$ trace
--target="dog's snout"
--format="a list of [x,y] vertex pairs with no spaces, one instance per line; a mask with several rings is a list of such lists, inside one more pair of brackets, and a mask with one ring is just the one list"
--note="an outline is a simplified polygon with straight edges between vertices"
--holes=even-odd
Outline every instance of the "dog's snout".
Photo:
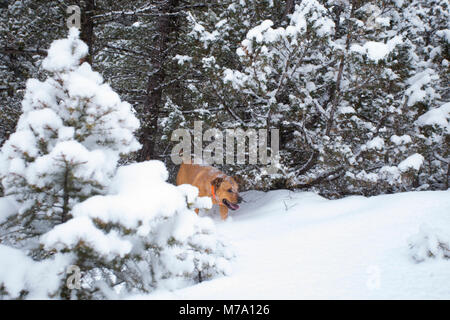
[[244,200],[243,199],[241,196],[238,196],[238,201],[236,202],[240,203]]

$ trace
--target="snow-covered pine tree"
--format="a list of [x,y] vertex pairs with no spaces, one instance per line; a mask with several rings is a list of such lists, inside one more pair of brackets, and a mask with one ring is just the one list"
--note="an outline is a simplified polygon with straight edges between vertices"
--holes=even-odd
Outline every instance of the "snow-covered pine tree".
[[25,96],[22,105],[22,114],[19,120],[16,131],[4,144],[0,158],[0,175],[5,195],[14,197],[20,204],[20,210],[12,223],[21,225],[24,229],[20,231],[31,237],[46,231],[55,224],[67,221],[70,217],[70,212],[74,205],[95,194],[102,194],[115,172],[120,155],[135,151],[140,147],[132,133],[140,126],[129,104],[121,101],[119,97],[83,59],[87,53],[88,48],[78,37],[78,31],[71,28],[68,38],[53,42],[42,65],[51,75],[45,82],[34,79],[28,80]]

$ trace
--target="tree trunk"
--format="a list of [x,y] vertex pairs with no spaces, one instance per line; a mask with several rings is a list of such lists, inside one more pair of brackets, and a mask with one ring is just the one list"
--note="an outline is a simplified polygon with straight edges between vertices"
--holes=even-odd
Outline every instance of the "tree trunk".
[[155,71],[148,77],[147,94],[145,105],[145,112],[141,124],[141,134],[140,141],[143,146],[138,157],[138,161],[143,161],[157,158],[155,146],[158,138],[157,134],[158,130],[158,117],[162,102],[163,84],[166,79],[165,67],[165,63],[168,56],[168,44],[170,40],[170,35],[177,30],[175,23],[176,15],[168,15],[179,5],[179,0],[168,0],[162,5],[161,10],[156,22],[158,35],[156,46],[158,49],[151,60]]
[[81,26],[80,39],[84,41],[88,45],[89,51],[88,57],[86,57],[86,61],[90,64],[92,64],[94,51],[93,52],[94,44],[94,23],[92,18],[94,14],[95,8],[95,0],[84,0],[85,6],[81,10]]

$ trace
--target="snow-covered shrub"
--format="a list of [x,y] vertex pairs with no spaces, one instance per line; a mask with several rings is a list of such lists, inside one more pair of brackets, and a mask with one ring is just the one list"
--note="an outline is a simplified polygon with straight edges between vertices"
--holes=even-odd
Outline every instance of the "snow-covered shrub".
[[59,225],[40,238],[45,250],[63,253],[67,251],[76,253],[75,265],[79,266],[82,272],[81,283],[82,290],[70,293],[80,298],[102,298],[117,297],[117,294],[150,292],[156,288],[174,289],[229,273],[231,253],[217,237],[212,219],[198,217],[192,209],[197,208],[210,208],[212,204],[210,198],[198,198],[198,189],[189,185],[175,186],[167,183],[168,173],[163,163],[159,161],[149,161],[120,167],[110,187],[107,195],[98,195],[76,205],[73,210],[73,218],[65,223]]
[[450,235],[448,231],[446,232],[440,228],[435,228],[428,225],[422,225],[420,229],[419,233],[409,238],[409,244],[410,254],[414,261],[418,262],[422,262],[426,260],[431,258],[436,259],[450,259]]
[[[0,217],[0,243],[26,251],[29,257],[23,264],[30,267],[22,270],[33,276],[42,265],[45,270],[58,255],[41,249],[39,237],[59,224],[70,220],[72,208],[78,203],[96,194],[104,194],[115,172],[119,158],[123,155],[137,150],[140,146],[132,133],[140,126],[128,102],[122,102],[117,94],[103,80],[99,73],[93,71],[90,65],[82,60],[88,53],[88,46],[79,39],[79,31],[73,27],[66,39],[57,40],[53,42],[41,65],[51,76],[43,82],[36,79],[28,80],[22,106],[22,114],[19,119],[16,130],[3,145],[0,155],[0,178],[6,198],[2,202],[8,201],[15,210],[9,210]],[[49,288],[45,282],[39,292],[47,292],[52,296],[60,296],[61,284],[56,285],[54,280]],[[17,298],[18,283],[11,292],[9,280],[2,278],[0,282],[4,293]],[[33,297],[27,277],[22,276],[23,291],[19,297]],[[66,277],[58,271],[57,279]]]

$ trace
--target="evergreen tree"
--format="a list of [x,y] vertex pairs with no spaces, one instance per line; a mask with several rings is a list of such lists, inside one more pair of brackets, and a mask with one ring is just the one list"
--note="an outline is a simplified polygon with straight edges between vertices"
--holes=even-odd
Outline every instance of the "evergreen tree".
[[71,29],[68,39],[55,41],[49,49],[48,56],[43,62],[43,68],[52,74],[44,83],[36,79],[29,79],[22,107],[22,114],[18,122],[17,129],[3,145],[0,161],[0,175],[5,194],[14,198],[20,205],[20,210],[17,216],[11,219],[10,223],[22,225],[24,234],[33,237],[52,227],[55,223],[68,221],[72,207],[90,196],[103,193],[114,173],[120,156],[137,150],[139,145],[132,133],[140,126],[129,104],[121,101],[118,95],[105,83],[100,75],[92,70],[89,64],[82,61],[88,51],[87,46],[79,39],[77,29]]

